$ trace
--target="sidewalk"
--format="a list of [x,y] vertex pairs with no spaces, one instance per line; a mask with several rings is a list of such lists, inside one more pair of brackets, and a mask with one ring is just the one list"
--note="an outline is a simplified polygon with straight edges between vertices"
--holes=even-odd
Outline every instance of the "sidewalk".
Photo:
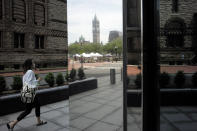
[[98,81],[98,89],[97,89],[83,93],[70,97],[70,127],[71,131],[121,131],[123,130],[122,126],[123,122],[123,109],[122,105],[123,101],[122,96],[123,96],[122,91],[123,91],[122,87],[123,87],[122,83],[120,80],[120,75],[116,75],[116,82],[115,86],[110,84],[109,76],[99,78]]
[[[21,121],[15,126],[14,131],[69,131],[69,101],[67,100],[65,101],[63,101],[52,104],[46,105],[41,107],[41,119],[46,121],[49,122],[45,125],[41,126],[36,126],[36,120],[34,108],[31,113],[31,114]],[[17,117],[21,112],[17,112],[19,113],[15,113],[0,117],[0,131],[6,131],[8,130],[6,124],[8,122],[12,120],[15,120]],[[13,107],[9,106],[11,107],[9,108],[15,108]]]
[[[116,77],[117,84],[113,85],[110,85],[109,76],[101,77],[98,78],[98,89],[97,89],[79,94],[70,97],[69,101],[63,101],[48,105],[46,105],[41,107],[41,118],[49,122],[47,124],[42,126],[36,127],[36,119],[34,113],[34,108],[31,114],[29,115],[23,120],[15,127],[14,131],[45,131],[43,130],[50,131],[88,131],[122,131],[123,116],[122,115],[122,102],[123,104],[122,95],[122,83],[120,80],[120,73]],[[8,121],[16,119],[20,112],[15,113],[0,117],[0,131],[6,131],[7,129],[6,124]],[[69,103],[70,100],[70,105]]]
[[[33,109],[31,114],[29,115],[23,120],[15,127],[14,131],[77,131],[123,131],[123,111],[122,102],[123,104],[122,95],[123,96],[122,92],[123,90],[122,81],[120,81],[120,74],[116,74],[116,84],[111,85],[109,80],[109,76],[101,77],[98,78],[98,88],[94,90],[89,91],[79,94],[70,97],[69,101],[67,100],[47,105],[41,107],[41,118],[49,122],[47,124],[42,126],[36,127],[36,120]],[[161,107],[160,121],[161,123],[161,131],[195,131],[197,128],[197,107],[182,107]],[[128,109],[127,122],[128,126],[128,130],[135,131],[140,131],[142,125],[141,116],[141,108],[130,107]],[[16,119],[20,112],[15,113],[0,117],[0,131],[6,131],[7,129],[6,124],[8,121]]]

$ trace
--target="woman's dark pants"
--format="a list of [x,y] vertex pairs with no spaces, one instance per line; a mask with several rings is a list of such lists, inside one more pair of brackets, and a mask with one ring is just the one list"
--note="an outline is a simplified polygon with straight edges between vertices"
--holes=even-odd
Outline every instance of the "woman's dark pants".
[[26,116],[31,113],[32,108],[35,107],[35,111],[36,117],[40,117],[40,104],[38,99],[37,96],[35,96],[34,101],[33,103],[26,103],[25,107],[25,111],[20,114],[17,119],[19,122],[21,120]]

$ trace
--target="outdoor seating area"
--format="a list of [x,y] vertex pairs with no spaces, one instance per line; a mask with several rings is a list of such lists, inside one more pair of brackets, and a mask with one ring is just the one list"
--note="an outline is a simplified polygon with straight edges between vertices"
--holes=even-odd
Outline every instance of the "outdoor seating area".
[[87,53],[77,54],[73,55],[74,60],[77,61],[83,61],[83,63],[93,63],[97,62],[108,61],[108,62],[113,60],[113,56],[110,54],[105,54],[103,55],[99,53],[95,53],[91,52],[92,53]]

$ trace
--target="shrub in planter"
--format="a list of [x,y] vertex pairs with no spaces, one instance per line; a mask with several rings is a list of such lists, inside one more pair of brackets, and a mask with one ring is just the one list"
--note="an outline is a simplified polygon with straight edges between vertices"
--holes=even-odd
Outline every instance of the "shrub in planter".
[[51,88],[52,86],[53,88],[55,81],[53,73],[49,73],[45,76],[45,80]]
[[71,81],[74,81],[76,77],[76,70],[73,68],[70,73],[70,77]]
[[14,76],[13,79],[12,89],[17,90],[23,89],[22,88],[22,84],[23,86],[22,81],[22,77],[20,76]]
[[6,82],[4,77],[2,76],[0,76],[0,93],[5,90],[6,86]]
[[140,73],[138,74],[137,75],[135,81],[134,81],[136,86],[138,87],[136,88],[141,88],[141,73]]
[[161,88],[165,88],[169,83],[170,78],[168,74],[169,73],[164,72],[160,74],[159,83]]
[[57,77],[56,78],[56,84],[59,86],[64,84],[64,78],[62,74],[63,73],[58,73]]
[[127,82],[126,80],[127,84],[128,86],[130,82],[130,79],[127,75]]
[[68,71],[67,71],[65,76],[65,80],[68,82],[70,78]]
[[174,82],[177,88],[182,88],[185,82],[185,76],[183,72],[184,71],[178,71],[174,79]]
[[197,87],[197,72],[193,74],[192,77],[192,82],[194,87]]
[[39,77],[39,75],[37,74],[35,74],[36,79],[40,78]]
[[79,68],[78,71],[78,76],[81,81],[85,76],[85,74],[83,68]]

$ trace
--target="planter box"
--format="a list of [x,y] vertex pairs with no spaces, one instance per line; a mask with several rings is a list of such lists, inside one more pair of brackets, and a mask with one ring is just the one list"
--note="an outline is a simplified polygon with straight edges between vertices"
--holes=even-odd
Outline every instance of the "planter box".
[[69,96],[70,96],[80,93],[90,90],[96,89],[98,87],[97,84],[97,79],[95,78],[90,78],[82,80],[69,83]]
[[[80,93],[90,90],[95,89],[98,87],[97,84],[97,79],[95,78],[89,78],[87,79],[73,82],[68,85],[56,87],[46,89],[38,90],[37,93],[38,96],[40,101],[41,106],[44,105],[54,103],[62,100],[66,100],[69,99],[69,96]],[[0,111],[0,116],[16,112],[24,110],[24,104],[21,102],[20,97],[20,93],[15,93],[17,94],[14,94],[3,96],[0,97],[0,102],[1,106]]]
[[140,107],[141,105],[141,89],[130,89],[132,90],[128,90],[127,93],[127,106],[130,107]]
[[[38,89],[37,94],[38,95],[40,102],[41,106],[44,105],[56,102],[63,100],[65,100],[69,98],[69,90],[68,85],[64,85],[66,86],[62,86],[45,89],[39,90]],[[1,106],[0,111],[0,116],[16,112],[23,110],[24,110],[24,104],[21,102],[20,97],[20,93],[16,93],[18,94],[13,94],[5,96],[1,96],[0,99]]]
[[162,106],[196,106],[197,104],[196,102],[193,102],[197,100],[197,89],[186,88],[184,89],[160,89],[161,103]]
[[[160,89],[160,105],[163,106],[196,106],[197,104],[197,103],[193,101],[197,100],[197,89],[186,88],[184,89]],[[141,105],[141,90],[129,90],[127,94],[127,103],[128,107],[140,107]]]

